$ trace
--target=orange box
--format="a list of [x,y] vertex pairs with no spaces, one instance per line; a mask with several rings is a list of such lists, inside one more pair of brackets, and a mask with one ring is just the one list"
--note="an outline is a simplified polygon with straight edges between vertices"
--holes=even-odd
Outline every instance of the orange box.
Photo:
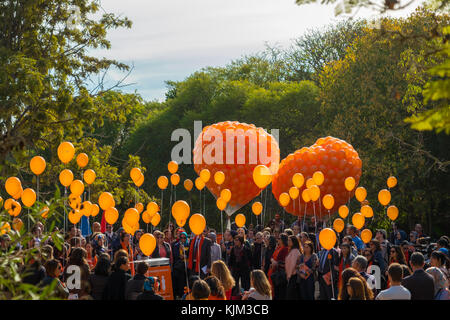
[[154,277],[157,277],[160,281],[161,284],[158,292],[154,292],[160,295],[166,300],[174,300],[173,293],[172,285],[171,272],[170,266],[166,265],[167,266],[161,266],[149,267],[149,269],[145,276],[150,277],[150,276]]

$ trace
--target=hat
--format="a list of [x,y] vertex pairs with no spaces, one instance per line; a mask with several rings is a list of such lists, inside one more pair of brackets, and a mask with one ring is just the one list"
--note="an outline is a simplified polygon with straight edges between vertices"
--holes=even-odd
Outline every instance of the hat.
[[437,250],[440,251],[447,255],[448,257],[449,253],[449,252],[447,248],[441,248]]

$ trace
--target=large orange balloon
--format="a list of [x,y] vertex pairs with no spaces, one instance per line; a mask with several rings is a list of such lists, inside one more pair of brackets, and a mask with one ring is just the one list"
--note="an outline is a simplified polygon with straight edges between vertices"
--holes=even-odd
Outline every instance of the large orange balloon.
[[81,153],[77,155],[76,159],[77,165],[81,168],[82,168],[86,167],[89,161],[89,158],[87,154],[85,153]]
[[[310,179],[309,186],[315,185],[313,177],[314,173],[320,171],[324,176],[324,182],[319,186],[320,194],[329,194],[333,195],[335,202],[333,207],[329,213],[334,213],[342,205],[346,204],[349,199],[349,192],[345,188],[344,180],[349,176],[354,177],[356,186],[358,184],[362,173],[362,162],[359,157],[358,154],[350,144],[342,140],[331,137],[319,138],[314,145],[302,148],[289,155],[281,161],[279,171],[274,177],[272,183],[272,191],[277,200],[280,194],[292,187],[295,174],[301,172],[306,182]],[[311,195],[305,199],[302,192],[309,187],[302,184],[299,191],[302,196],[300,204],[296,201],[295,206],[292,202],[286,207],[286,211],[294,215],[303,216],[305,212],[305,206],[311,199]],[[315,213],[319,218],[324,215],[329,215],[322,202],[316,201],[314,205],[310,204],[306,206],[306,215],[313,215]],[[319,205],[323,206],[321,211]],[[354,191],[350,193],[351,197]]]
[[319,241],[322,247],[327,250],[331,250],[334,246],[336,242],[337,238],[336,239],[336,234],[333,230],[329,228],[324,228],[326,229],[322,229],[319,235]]
[[253,173],[256,166],[261,165],[268,167],[272,175],[277,172],[279,161],[279,148],[276,139],[261,128],[258,128],[252,124],[240,123],[236,121],[226,121],[205,127],[197,139],[193,150],[194,168],[198,175],[204,169],[208,169],[215,181],[207,181],[206,186],[217,199],[222,189],[230,189],[232,196],[225,210],[229,216],[246,204],[262,191],[253,181]]
[[355,196],[359,202],[362,202],[366,199],[367,193],[366,189],[363,187],[358,187],[355,192]]
[[183,200],[179,200],[175,202],[172,207],[172,216],[177,220],[187,220],[188,217],[190,213],[190,208],[187,202]]
[[64,142],[60,144],[57,150],[58,158],[59,156],[60,161],[66,164],[72,160],[75,154],[75,149],[72,143],[68,142]]
[[162,190],[166,189],[168,185],[168,178],[165,176],[160,176],[157,181],[157,183],[158,187]]
[[383,189],[379,191],[378,195],[378,199],[381,205],[382,204],[384,206],[388,205],[391,200],[391,193],[387,189]]
[[188,179],[187,178],[184,182],[184,186],[187,191],[191,191],[193,187],[193,183],[192,180]]
[[372,234],[371,230],[367,229],[365,229],[361,231],[361,240],[365,243],[369,243],[372,239]]
[[36,194],[34,190],[30,188],[26,188],[22,194],[21,199],[23,204],[27,207],[32,207],[36,200]]
[[99,197],[98,203],[102,209],[102,210],[106,210],[110,208],[115,206],[115,201],[111,193],[107,192],[103,192]]
[[333,225],[334,230],[339,233],[342,232],[345,226],[345,222],[342,219],[338,218],[334,220]]
[[270,170],[267,166],[263,165],[259,165],[254,168],[253,173],[253,180],[257,186],[261,189],[263,189],[272,182],[272,174]]
[[254,204],[253,202],[252,208],[252,212],[257,216],[259,216],[261,213],[263,209],[263,206],[261,202],[255,202]]
[[207,169],[202,169],[200,172],[200,178],[204,181],[202,182],[207,183],[209,180],[211,175],[209,170]]
[[365,217],[360,213],[355,213],[352,217],[352,223],[357,229],[361,229],[364,225],[365,223]]
[[133,208],[130,208],[126,210],[124,217],[124,219],[128,225],[133,226],[139,222],[140,216],[140,215],[137,209]]
[[119,215],[118,210],[114,207],[109,207],[105,212],[105,219],[107,223],[111,225],[115,224],[118,219]]
[[84,180],[88,185],[92,184],[95,180],[96,178],[96,174],[94,170],[90,169],[89,169],[85,171],[83,175]]
[[70,185],[70,190],[72,193],[73,194],[79,196],[84,192],[84,185],[82,181],[80,180],[74,180]]
[[43,173],[46,167],[46,162],[44,158],[40,156],[36,156],[32,158],[30,162],[30,168],[32,172],[36,175],[39,175]]
[[171,175],[171,179],[170,177],[171,183],[172,185],[177,186],[179,184],[180,180],[180,176],[178,174],[175,174]]
[[66,187],[68,187],[70,186],[72,182],[74,177],[72,171],[68,169],[65,169],[61,171],[59,175],[59,180],[62,185]]
[[155,237],[151,234],[150,233],[146,233],[142,235],[139,240],[139,246],[142,252],[145,256],[150,256],[153,252],[156,247],[156,241]]
[[235,222],[236,224],[239,228],[244,226],[246,221],[246,219],[244,215],[242,214],[237,214],[235,218]]
[[20,193],[22,189],[22,186],[20,180],[16,177],[11,177],[7,179],[5,183],[5,188],[8,194],[13,197]]
[[390,188],[392,188],[396,186],[397,184],[397,178],[393,176],[390,176],[387,180],[387,186]]
[[199,235],[203,232],[206,226],[206,221],[203,215],[197,213],[197,214],[192,215],[189,220],[189,226],[191,230],[194,234]]
[[393,205],[390,205],[387,210],[387,214],[390,220],[395,221],[397,218],[399,214],[399,211],[397,207]]
[[168,164],[168,170],[171,174],[175,174],[177,172],[178,168],[178,163],[175,161],[170,161]]

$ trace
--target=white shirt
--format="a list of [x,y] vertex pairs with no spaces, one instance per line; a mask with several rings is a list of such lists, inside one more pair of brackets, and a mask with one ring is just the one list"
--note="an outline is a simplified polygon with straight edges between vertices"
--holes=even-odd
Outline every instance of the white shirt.
[[376,300],[410,300],[411,298],[411,294],[409,290],[401,285],[395,285],[397,286],[393,286],[388,289],[382,291],[377,295]]

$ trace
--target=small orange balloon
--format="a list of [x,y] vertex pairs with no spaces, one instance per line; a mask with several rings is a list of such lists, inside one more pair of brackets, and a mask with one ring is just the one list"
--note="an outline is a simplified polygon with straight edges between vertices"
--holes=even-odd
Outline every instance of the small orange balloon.
[[79,196],[84,192],[84,185],[82,181],[80,180],[74,180],[70,185],[70,190],[72,193],[73,194]]
[[144,207],[144,206],[143,204],[139,202],[139,203],[136,204],[135,207],[137,209],[138,213],[141,213],[143,211]]
[[341,218],[345,219],[348,215],[349,214],[349,210],[347,206],[345,205],[341,205],[338,210],[338,213]]
[[22,186],[20,180],[16,177],[11,177],[7,179],[5,183],[5,188],[8,194],[13,197],[17,195],[22,189]]
[[46,162],[44,158],[40,156],[36,156],[32,158],[30,162],[30,168],[32,172],[36,175],[39,175],[43,173],[46,167]]
[[312,185],[310,189],[309,187],[311,199],[313,201],[317,201],[319,199],[320,195],[320,188],[316,185]]
[[16,231],[20,231],[23,227],[24,224],[23,223],[21,219],[19,218],[14,218],[12,224],[12,228]]
[[396,186],[397,184],[397,178],[393,176],[390,176],[387,180],[387,186],[390,188],[392,188]]
[[365,218],[369,218],[373,217],[373,210],[370,206],[366,205],[361,207],[361,213]]
[[330,210],[334,205],[334,198],[331,194],[327,194],[323,197],[322,202],[324,207],[328,210]]
[[221,197],[220,197],[216,200],[216,204],[219,210],[223,211],[226,207],[227,206],[227,202]]
[[178,163],[175,161],[170,161],[168,164],[168,170],[171,174],[175,174],[177,172],[178,168]]
[[361,240],[365,243],[369,243],[372,239],[372,233],[369,229],[365,229],[361,231]]
[[315,185],[313,178],[308,178],[310,179],[307,179],[306,183],[306,187],[309,189],[311,189],[312,186]]
[[100,209],[98,205],[96,204],[92,204],[91,209],[90,215],[93,217],[97,216],[99,212]]
[[399,212],[398,208],[396,206],[392,205],[390,206],[389,206],[387,210],[387,214],[390,220],[394,221],[398,218]]
[[210,177],[210,171],[207,169],[202,169],[200,172],[200,178],[204,181],[202,182],[207,183],[209,181]]
[[344,182],[345,187],[347,191],[351,191],[355,188],[356,182],[354,178],[352,177],[347,177]]
[[300,173],[295,173],[293,176],[292,181],[295,187],[300,189],[304,183],[304,176]]
[[268,167],[264,165],[258,165],[254,168],[253,173],[253,179],[256,185],[261,189],[265,188],[265,187],[271,183],[272,179],[272,174]]
[[84,180],[88,185],[92,184],[95,180],[96,178],[96,174],[94,170],[90,169],[89,169],[85,171],[83,175]]
[[188,179],[187,178],[184,182],[184,186],[187,191],[191,191],[193,187],[193,183],[192,180]]
[[155,228],[158,225],[161,219],[160,215],[158,214],[160,213],[156,213],[153,217],[151,221],[151,223]]
[[130,177],[135,184],[141,177],[142,173],[142,171],[140,169],[135,167],[130,170]]
[[86,167],[89,161],[89,158],[87,154],[85,153],[81,153],[77,155],[76,159],[77,165],[81,168],[82,168]]
[[289,196],[294,200],[298,198],[299,194],[299,190],[298,188],[294,186],[289,189]]
[[334,230],[339,233],[342,232],[345,226],[345,222],[342,219],[338,218],[334,220],[333,225]]
[[160,211],[159,206],[155,201],[148,203],[147,208],[148,213],[151,218],[158,212]]
[[168,185],[168,178],[165,176],[160,176],[157,181],[157,183],[158,187],[162,190],[166,189]]
[[225,174],[221,171],[217,171],[214,175],[214,179],[216,183],[216,184],[221,185],[225,180]]
[[23,204],[27,207],[32,207],[36,200],[36,194],[34,190],[30,188],[26,188],[22,194],[21,199]]
[[334,246],[336,242],[337,239],[336,234],[333,230],[329,228],[324,228],[326,229],[322,229],[319,235],[319,241],[322,247],[327,250],[331,250]]
[[179,184],[180,180],[180,176],[177,174],[172,174],[170,179],[172,184],[173,185],[175,186]]
[[228,189],[224,189],[222,190],[221,191],[220,196],[227,204],[230,200],[232,195],[230,190]]
[[203,180],[199,177],[197,179],[196,177],[195,184],[195,185],[198,190],[202,190],[205,186],[205,184]]
[[379,202],[384,206],[388,205],[391,200],[391,193],[387,189],[383,189],[379,191],[378,198]]
[[263,206],[261,202],[255,202],[254,204],[253,202],[252,208],[252,212],[257,216],[259,216],[261,213],[263,209]]
[[150,233],[146,233],[142,235],[139,240],[139,246],[142,252],[145,256],[150,256],[153,252],[156,247],[156,241],[155,237],[151,234]]
[[182,200],[179,200],[175,202],[172,207],[172,216],[177,220],[186,220],[189,216],[190,212],[190,208],[188,203],[186,201]]
[[110,208],[115,206],[115,201],[111,193],[107,192],[103,192],[99,197],[99,198],[98,202],[102,210],[106,210]]
[[365,222],[365,217],[360,213],[355,213],[352,217],[352,223],[358,230],[362,228],[364,226]]
[[235,222],[236,224],[239,228],[244,226],[246,221],[246,219],[244,215],[242,214],[237,214],[235,218]]
[[359,202],[362,202],[366,199],[367,193],[366,189],[363,187],[358,187],[355,192],[355,196]]
[[285,207],[289,204],[290,200],[290,197],[288,193],[284,192],[285,193],[281,193],[279,197],[279,202],[281,205],[281,206]]
[[75,149],[72,143],[68,142],[63,142],[58,146],[57,153],[60,160],[60,161],[66,164],[72,160],[75,154]]
[[324,181],[324,175],[321,171],[317,171],[313,174],[313,178],[314,184],[316,184],[318,186],[322,185]]
[[65,169],[61,171],[59,175],[59,180],[62,185],[66,187],[69,187],[73,181],[74,176],[73,175],[72,171],[68,169]]
[[203,215],[197,213],[197,214],[192,215],[190,219],[189,220],[189,226],[191,230],[194,234],[199,235],[203,232],[206,226],[206,221]]
[[302,192],[302,198],[305,203],[309,202],[310,200],[311,202],[310,190],[308,189],[304,189]]

